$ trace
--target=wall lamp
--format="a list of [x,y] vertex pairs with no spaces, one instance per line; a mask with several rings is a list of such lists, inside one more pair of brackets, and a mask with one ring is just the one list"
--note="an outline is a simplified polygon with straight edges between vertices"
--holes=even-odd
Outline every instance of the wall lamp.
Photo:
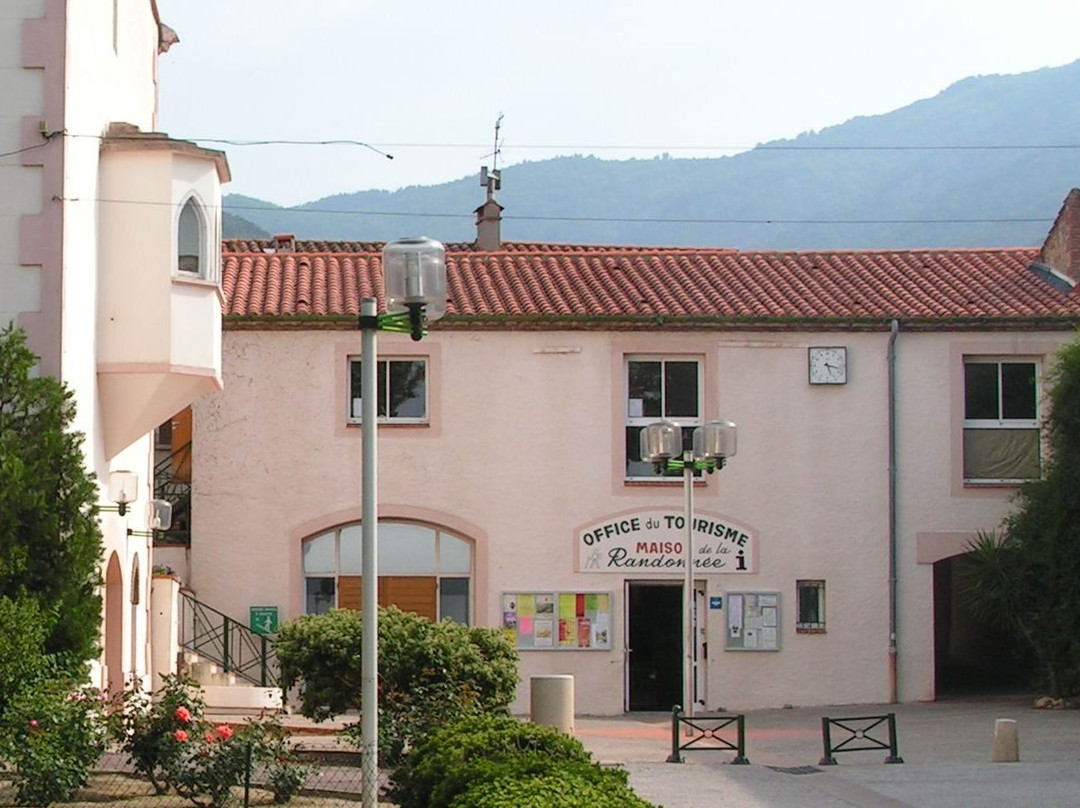
[[102,512],[114,512],[122,516],[127,515],[128,505],[136,501],[138,497],[138,477],[137,473],[125,470],[118,470],[109,473],[107,492],[108,499],[115,504],[98,506],[98,510]]
[[160,499],[152,499],[147,504],[147,523],[150,530],[139,530],[127,529],[127,535],[152,538],[155,531],[167,531],[172,525],[172,504],[166,500]]

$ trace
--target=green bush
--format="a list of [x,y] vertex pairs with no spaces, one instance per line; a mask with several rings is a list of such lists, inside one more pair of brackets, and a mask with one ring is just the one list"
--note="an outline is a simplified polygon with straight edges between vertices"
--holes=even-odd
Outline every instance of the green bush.
[[567,765],[586,778],[593,770],[600,772],[591,762],[590,755],[580,742],[553,729],[523,722],[509,717],[493,716],[478,716],[464,719],[432,732],[415,746],[392,774],[391,797],[403,808],[446,808],[465,791],[482,783],[509,777],[520,779],[538,775],[553,774]]
[[[380,759],[385,764],[399,761],[405,748],[434,727],[465,716],[492,713],[506,714],[518,681],[516,650],[499,630],[468,627],[450,620],[434,622],[393,607],[379,611],[379,659]],[[362,615],[357,611],[335,610],[323,615],[303,616],[283,625],[275,645],[285,689],[298,686],[302,714],[319,720],[361,707]],[[355,723],[346,731],[358,742],[361,726]]]
[[39,680],[46,671],[48,660],[44,652],[44,643],[51,629],[51,623],[47,621],[35,601],[28,599],[13,600],[6,597],[0,597],[0,626],[4,627],[0,633],[0,717],[4,713],[8,705],[21,690]]
[[171,773],[177,771],[180,759],[185,748],[175,734],[181,730],[185,736],[196,733],[201,721],[204,704],[197,683],[177,676],[167,676],[155,698],[137,684],[115,697],[111,708],[110,727],[112,736],[139,774],[147,778],[158,795],[168,790]]
[[602,769],[593,765],[582,771],[579,764],[568,764],[555,768],[551,773],[523,778],[509,776],[471,786],[450,804],[450,808],[550,808],[555,805],[561,808],[652,808],[652,804],[635,795],[626,783],[626,774],[623,770]]
[[21,690],[11,702],[0,721],[0,758],[12,767],[17,803],[40,806],[67,800],[87,782],[92,769],[105,750],[106,730],[102,712],[103,704],[96,690],[76,687],[65,681],[41,681]]

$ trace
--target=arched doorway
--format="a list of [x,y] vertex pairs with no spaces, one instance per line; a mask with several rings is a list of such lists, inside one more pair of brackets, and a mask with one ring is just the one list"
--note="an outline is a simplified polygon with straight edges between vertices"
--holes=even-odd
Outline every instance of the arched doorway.
[[934,562],[934,614],[935,690],[937,698],[972,695],[990,695],[1023,692],[1027,689],[1033,672],[1031,661],[1013,637],[1001,628],[978,618],[968,607],[964,593],[965,571],[971,562],[965,554],[958,554]]
[[118,555],[114,552],[110,558],[106,572],[105,601],[105,662],[107,674],[106,687],[111,695],[119,692],[124,688],[123,654],[124,637],[123,630],[124,607],[125,602],[121,568]]

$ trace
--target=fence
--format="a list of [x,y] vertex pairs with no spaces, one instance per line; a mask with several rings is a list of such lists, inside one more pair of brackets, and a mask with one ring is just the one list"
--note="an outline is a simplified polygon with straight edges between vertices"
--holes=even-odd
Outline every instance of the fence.
[[[204,793],[193,798],[182,796],[173,788],[169,788],[162,794],[158,794],[148,778],[136,773],[126,755],[112,751],[101,758],[86,786],[80,789],[66,802],[52,803],[59,808],[68,804],[79,807],[107,804],[129,808],[192,808],[197,804],[210,805],[211,797]],[[290,804],[307,808],[358,808],[361,797],[362,781],[359,753],[348,749],[307,749],[301,743],[296,748],[303,766],[302,781]],[[229,789],[227,801],[231,807],[277,805],[270,775],[265,765],[250,762],[249,758],[246,766]],[[16,806],[16,788],[12,774],[0,769],[0,806]],[[384,792],[389,783],[389,773],[382,769],[379,773],[379,791]]]
[[[826,717],[821,717],[824,754],[818,765],[838,765],[834,755],[844,752],[867,751],[883,749],[890,752],[883,762],[887,764],[900,764],[904,762],[899,754],[895,713],[891,713],[884,715],[833,719]],[[832,744],[832,730],[833,725],[850,734],[840,744]],[[870,732],[885,724],[887,728],[888,742],[873,737]]]
[[180,591],[180,631],[182,647],[222,666],[225,671],[232,673],[252,684],[264,687],[279,687],[278,665],[271,640],[266,636],[255,634],[248,626],[197,600],[189,592]]
[[[684,763],[681,752],[690,750],[697,751],[731,751],[736,753],[731,763],[741,765],[749,763],[745,750],[745,715],[705,715],[690,717],[685,716],[680,706],[676,705],[672,711],[672,752],[666,761],[670,763]],[[718,733],[729,729],[733,724],[735,728],[736,738],[734,743]],[[688,739],[680,744],[680,733],[684,733]]]

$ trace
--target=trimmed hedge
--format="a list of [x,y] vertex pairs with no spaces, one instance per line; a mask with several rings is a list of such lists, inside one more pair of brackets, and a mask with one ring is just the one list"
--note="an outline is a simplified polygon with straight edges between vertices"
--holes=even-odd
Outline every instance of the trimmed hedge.
[[627,784],[625,771],[589,766],[596,773],[585,776],[575,768],[559,767],[552,773],[520,779],[510,776],[478,784],[468,789],[451,803],[450,808],[551,808],[555,806],[562,808],[652,808],[652,804],[635,795]]
[[[566,805],[572,808],[580,803],[562,802],[564,794],[583,793],[589,797],[579,805],[600,808],[610,805],[636,808],[650,805],[634,796],[626,784],[626,772],[602,769],[591,761],[591,756],[580,742],[553,729],[502,716],[478,716],[464,719],[433,732],[408,753],[403,764],[393,772],[390,797],[403,808],[459,808],[477,805],[493,808],[534,804],[539,806]],[[556,795],[555,803],[550,796],[531,803],[521,803],[521,783],[534,785],[540,795]]]

